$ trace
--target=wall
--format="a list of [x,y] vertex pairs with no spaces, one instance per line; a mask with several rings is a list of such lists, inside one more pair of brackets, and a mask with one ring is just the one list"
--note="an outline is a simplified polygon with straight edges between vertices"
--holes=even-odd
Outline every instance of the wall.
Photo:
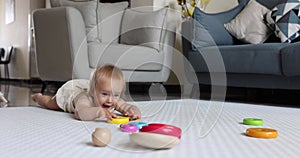
[[[29,67],[28,56],[29,58],[28,49],[28,43],[27,39],[28,27],[28,22],[27,18],[29,11],[27,8],[29,8],[29,0],[16,0],[15,3],[15,20],[14,22],[9,24],[5,24],[5,4],[6,0],[0,0],[0,12],[1,10],[0,17],[0,31],[1,29],[0,36],[0,43],[1,47],[5,47],[5,48],[11,45],[17,48],[16,49],[16,50],[12,57],[11,64],[9,65],[10,75],[13,78],[29,78],[28,71],[29,73]],[[5,74],[2,68],[1,74]]]
[[[210,2],[207,6],[205,10],[205,12],[212,13],[221,12],[230,9],[235,6],[237,5],[238,1],[236,0],[210,0]],[[171,4],[173,6],[177,5],[177,0],[131,0],[132,2],[132,7],[145,6],[162,6],[169,5]],[[176,6],[178,7],[174,7],[172,8],[179,9],[180,9],[180,7]],[[188,1],[190,0],[186,0]],[[197,0],[199,1],[201,0]]]
[[[16,48],[15,54],[13,54],[11,62],[9,65],[10,77],[14,79],[30,79],[30,66],[29,39],[30,30],[29,29],[30,21],[30,17],[29,15],[32,9],[39,7],[44,5],[44,1],[40,0],[15,0],[15,21],[9,24],[5,24],[5,6],[6,0],[0,0],[0,47],[7,47],[11,45]],[[1,74],[4,74],[3,65],[1,68]]]
[[209,4],[207,6],[205,10],[205,12],[209,13],[213,13],[220,12],[228,10],[232,8],[238,4],[238,0],[211,0]]

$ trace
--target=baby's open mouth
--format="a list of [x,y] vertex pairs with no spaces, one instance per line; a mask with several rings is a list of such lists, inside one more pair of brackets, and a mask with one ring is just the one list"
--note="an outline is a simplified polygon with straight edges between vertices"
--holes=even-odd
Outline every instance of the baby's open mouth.
[[112,106],[104,104],[101,106],[105,109],[108,109]]

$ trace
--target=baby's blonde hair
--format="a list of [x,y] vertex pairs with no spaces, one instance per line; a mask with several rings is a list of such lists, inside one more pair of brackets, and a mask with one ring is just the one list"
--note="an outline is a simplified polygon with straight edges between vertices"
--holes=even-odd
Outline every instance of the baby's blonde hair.
[[124,92],[125,86],[125,82],[123,74],[121,70],[117,67],[113,65],[108,64],[100,67],[99,67],[95,70],[90,82],[90,88],[89,93],[92,97],[96,97],[96,88],[102,85],[97,85],[103,81],[112,80],[112,84],[114,79],[114,81],[121,81],[123,86],[122,91],[122,95]]

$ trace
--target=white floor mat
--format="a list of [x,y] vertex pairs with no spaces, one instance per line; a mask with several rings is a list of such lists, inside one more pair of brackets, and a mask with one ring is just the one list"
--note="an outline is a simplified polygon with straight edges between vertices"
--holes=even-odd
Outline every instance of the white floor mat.
[[[168,150],[153,150],[144,148],[136,145],[129,140],[129,134],[120,131],[119,126],[98,121],[79,121],[74,119],[72,114],[53,111],[37,107],[16,107],[0,108],[0,158],[31,158],[35,157],[48,158],[100,158],[110,157],[115,158],[155,158],[159,157],[168,158],[232,158],[236,157],[251,158],[267,158],[265,157],[280,158],[284,157],[293,158],[298,158],[300,154],[300,109],[246,104],[203,101],[186,99],[186,100],[151,101],[145,102],[133,102],[141,109],[144,121],[150,123],[162,123],[171,124],[180,127],[183,131],[181,142],[174,147]],[[274,139],[261,139],[244,136],[244,134],[247,128],[254,127],[244,125],[240,122],[247,117],[254,117],[263,119],[265,123],[263,127],[272,128],[278,130],[279,136]],[[91,134],[96,127],[104,127],[109,128],[112,134],[112,138],[108,147],[96,147],[92,145]]]

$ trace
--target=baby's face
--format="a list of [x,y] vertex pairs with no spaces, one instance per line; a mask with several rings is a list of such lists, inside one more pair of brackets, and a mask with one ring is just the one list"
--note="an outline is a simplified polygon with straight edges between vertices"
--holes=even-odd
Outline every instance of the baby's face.
[[114,80],[106,80],[108,81],[103,81],[98,83],[96,88],[98,101],[99,105],[103,107],[102,108],[109,110],[113,108],[116,104],[116,103],[120,98],[123,89],[123,85],[122,81]]

